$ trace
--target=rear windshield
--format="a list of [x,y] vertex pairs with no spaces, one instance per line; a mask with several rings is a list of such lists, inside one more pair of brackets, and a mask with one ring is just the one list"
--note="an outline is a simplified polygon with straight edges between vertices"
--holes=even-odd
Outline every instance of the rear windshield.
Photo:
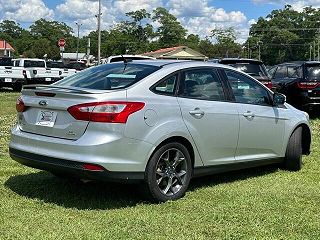
[[113,64],[104,64],[97,67],[93,67],[59,81],[54,85],[61,86],[76,87],[89,89],[102,90],[109,90],[125,88],[139,81],[154,72],[161,68],[160,67],[140,64],[132,64],[117,63]]
[[64,64],[61,62],[48,62],[46,63],[48,68],[64,68]]
[[258,76],[263,77],[264,77],[268,76],[264,66],[263,64],[247,63],[230,63],[228,65],[233,67],[250,75],[254,77]]
[[308,80],[318,80],[319,82],[320,78],[320,65],[315,65],[313,66],[307,66],[306,71],[306,75]]
[[11,60],[11,58],[0,58],[0,66],[13,66],[13,64]]
[[24,62],[24,66],[25,68],[34,67],[38,67],[45,68],[45,62],[43,61],[37,61],[25,60]]

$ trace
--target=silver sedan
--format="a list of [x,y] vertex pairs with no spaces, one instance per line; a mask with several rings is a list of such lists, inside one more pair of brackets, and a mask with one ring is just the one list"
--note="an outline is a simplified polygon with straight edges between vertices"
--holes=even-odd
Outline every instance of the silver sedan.
[[62,80],[52,85],[33,85],[25,86],[16,104],[18,122],[12,130],[10,146],[10,154],[13,159],[28,166],[49,171],[56,175],[75,176],[82,179],[136,181],[141,181],[152,199],[160,202],[177,199],[184,195],[192,177],[279,162],[285,169],[297,171],[301,169],[302,164],[301,155],[310,153],[311,135],[308,115],[287,104],[283,95],[271,91],[248,75],[233,68],[218,64],[189,61],[125,61],[120,63],[106,64],[91,68]]

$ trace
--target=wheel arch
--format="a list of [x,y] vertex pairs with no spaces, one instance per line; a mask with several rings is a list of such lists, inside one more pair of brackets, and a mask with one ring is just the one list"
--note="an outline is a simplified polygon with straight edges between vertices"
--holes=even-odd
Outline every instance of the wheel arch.
[[148,161],[150,160],[156,151],[164,145],[168,143],[177,142],[183,144],[187,149],[190,155],[192,166],[193,169],[195,165],[195,150],[192,144],[187,138],[180,136],[172,136],[164,140],[159,144],[156,147],[152,152],[152,153]]
[[311,131],[308,125],[304,123],[301,123],[295,127],[291,133],[290,136],[300,127],[302,127],[302,154],[305,155],[309,155],[311,151]]

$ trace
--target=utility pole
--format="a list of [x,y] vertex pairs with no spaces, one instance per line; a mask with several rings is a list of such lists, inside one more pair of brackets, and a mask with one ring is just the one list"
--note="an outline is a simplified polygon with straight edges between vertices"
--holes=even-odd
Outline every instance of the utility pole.
[[310,44],[310,46],[309,51],[310,49],[309,53],[310,53],[309,57],[309,61],[313,60],[312,59],[312,44]]
[[315,61],[316,55],[316,43],[314,40],[313,45],[313,61]]
[[80,39],[79,38],[80,28],[82,24],[77,22],[76,21],[77,29],[77,46],[76,57],[76,61],[78,61],[79,47],[79,43]]
[[101,52],[100,54],[101,50],[101,13],[102,15],[101,10],[101,0],[99,0],[99,9],[97,19],[98,17],[98,65],[100,65],[101,56]]

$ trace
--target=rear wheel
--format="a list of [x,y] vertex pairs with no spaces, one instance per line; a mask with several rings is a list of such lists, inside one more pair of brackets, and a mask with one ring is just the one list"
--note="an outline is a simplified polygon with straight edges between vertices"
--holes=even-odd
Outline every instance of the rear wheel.
[[188,151],[185,146],[177,142],[175,142],[166,144],[158,149],[156,151],[151,158],[147,166],[145,176],[146,186],[149,196],[154,200],[158,202],[164,202],[170,200],[174,200],[183,197],[187,189],[191,178],[192,168],[191,160],[190,155]]
[[16,83],[18,84],[14,84],[12,87],[14,92],[15,91],[20,92],[22,89],[22,84],[20,83]]
[[284,163],[284,168],[288,170],[295,171],[299,171],[302,167],[302,127],[298,127],[292,134],[289,140],[287,147]]

